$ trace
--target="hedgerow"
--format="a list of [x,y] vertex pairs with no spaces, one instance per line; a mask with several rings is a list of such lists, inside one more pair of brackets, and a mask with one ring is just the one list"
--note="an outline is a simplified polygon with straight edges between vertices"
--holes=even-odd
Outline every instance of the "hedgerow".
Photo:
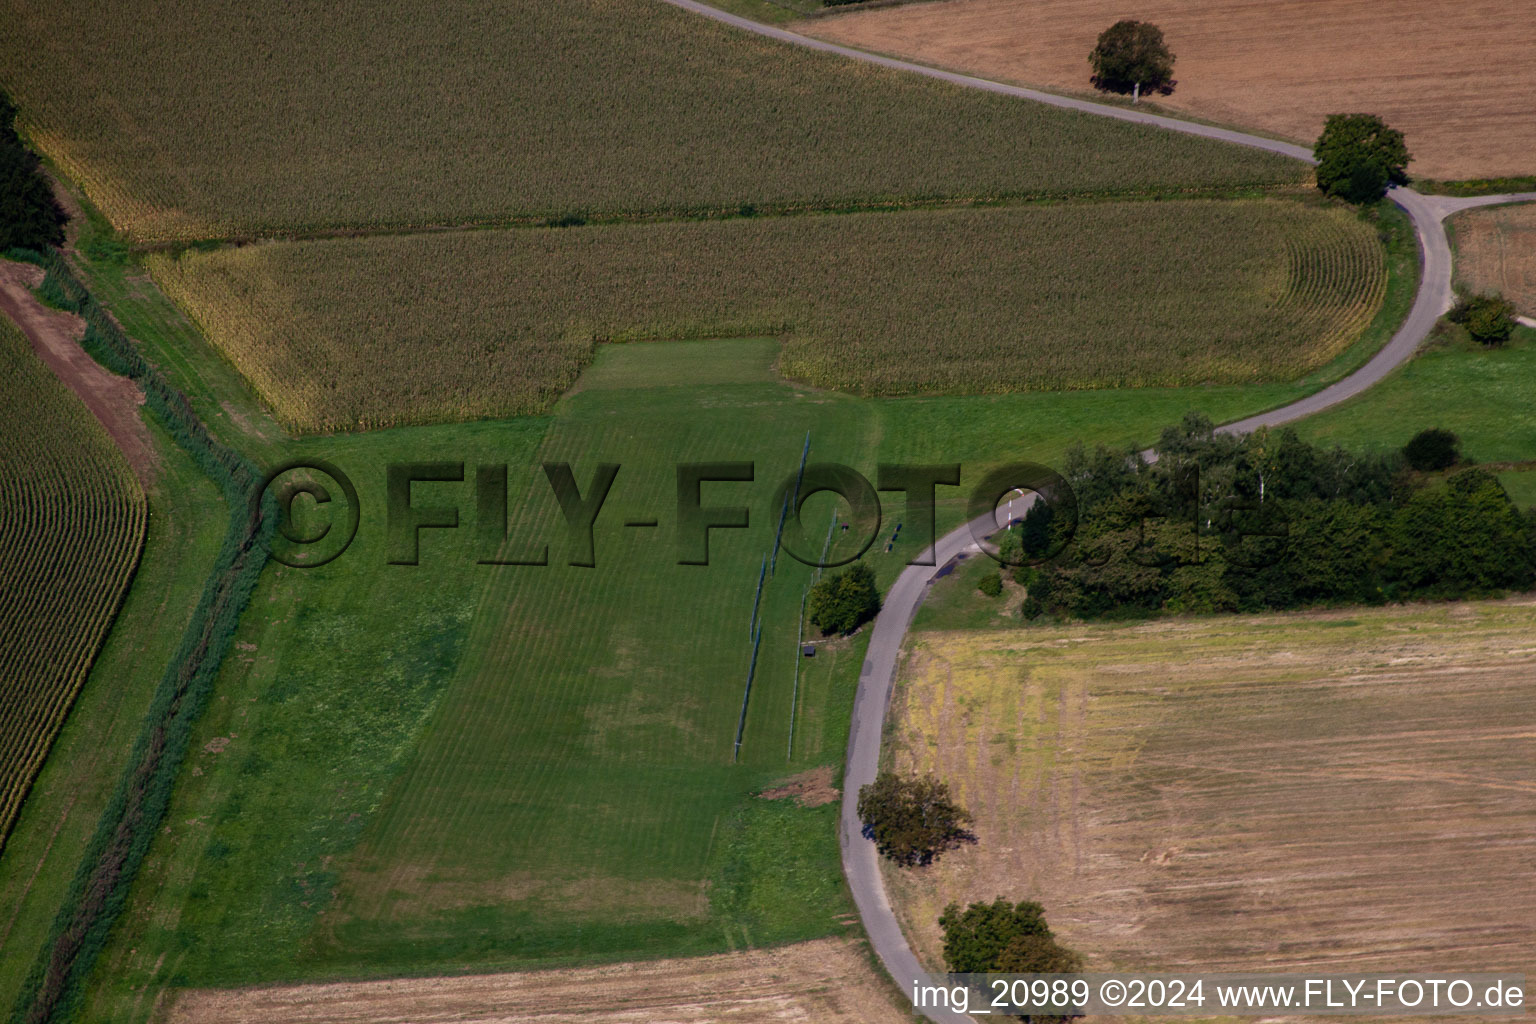
[[1408,600],[1486,597],[1536,586],[1536,513],[1515,507],[1493,474],[1472,466],[1439,481],[1409,475],[1400,452],[1372,456],[1312,447],[1288,430],[1235,437],[1215,433],[1205,418],[1191,415],[1180,427],[1165,431],[1151,464],[1123,451],[1069,452],[1066,476],[1076,493],[1076,530],[1067,544],[1069,518],[1044,503],[1032,507],[1018,536],[1004,544],[1045,563],[1016,573],[1041,610],[1076,618],[1125,617],[1164,612],[1242,612]]
[[216,440],[196,415],[188,399],[147,361],[56,252],[19,254],[44,267],[58,294],[85,319],[93,352],[114,370],[132,378],[144,390],[147,406],[179,445],[218,486],[230,511],[229,527],[208,583],[156,692],[124,773],[100,820],[45,943],[11,1013],[12,1024],[37,1024],[66,1019],[80,996],[80,985],[103,947],[132,880],[162,821],[192,728],[204,708],[221,663],[266,560],[274,508],[252,501],[262,474],[247,458]]

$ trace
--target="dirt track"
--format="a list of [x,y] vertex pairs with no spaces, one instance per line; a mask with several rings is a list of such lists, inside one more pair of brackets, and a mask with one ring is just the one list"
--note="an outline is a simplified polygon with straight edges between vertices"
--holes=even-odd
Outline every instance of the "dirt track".
[[148,487],[155,476],[157,460],[150,435],[138,412],[145,399],[141,390],[128,379],[112,374],[95,362],[78,343],[86,325],[79,316],[45,307],[30,290],[42,281],[43,270],[29,264],[0,260],[0,310],[21,328],[42,360],[80,397],[122,452],[142,486]]
[[1091,91],[1087,58],[1099,31],[1120,18],[1133,17],[1159,24],[1177,58],[1175,94],[1158,102],[1169,108],[1310,143],[1316,138],[1326,114],[1358,110],[1377,112],[1407,135],[1414,175],[1445,179],[1536,174],[1536,119],[1530,116],[1531,97],[1536,93],[1536,63],[1529,60],[1529,0],[1476,0],[1449,6],[1437,0],[1399,0],[1387,6],[1373,0],[1145,0],[1129,7],[1116,0],[949,0],[843,14],[799,23],[796,28],[819,37],[1009,81],[1084,93]]
[[902,1024],[909,1018],[894,1006],[890,990],[879,982],[858,944],[829,938],[768,950],[587,968],[460,977],[412,979],[224,991],[191,991],[180,994],[167,1017],[170,1024],[447,1024],[702,1024],[724,1020],[736,1024]]

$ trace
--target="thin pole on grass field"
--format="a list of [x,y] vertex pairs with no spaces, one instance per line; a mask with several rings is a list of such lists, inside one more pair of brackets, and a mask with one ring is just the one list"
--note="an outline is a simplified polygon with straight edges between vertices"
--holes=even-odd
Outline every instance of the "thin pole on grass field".
[[770,572],[776,573],[777,556],[781,543],[782,533],[787,516],[787,512],[789,505],[789,498],[786,494],[785,500],[781,507],[781,513],[776,532],[776,536],[772,548],[772,554],[770,566]]
[[799,467],[794,495],[795,500],[798,501],[798,496],[801,485],[810,447],[811,432],[808,428],[804,443]]
[[761,597],[767,570],[767,556],[764,556],[760,570],[760,574],[749,624],[749,639],[757,621]]
[[823,563],[825,563],[833,533],[838,521],[837,511],[834,509],[831,519],[821,555],[815,573],[815,581],[819,581],[823,571]]
[[799,665],[803,655],[802,647],[805,610],[809,588],[808,584],[803,590],[794,661],[794,680],[789,718],[789,732],[786,758],[787,762],[792,761],[793,744],[796,719]]
[[752,653],[749,665],[733,751],[733,764],[739,760],[739,753],[743,740],[744,729],[749,700],[761,638],[762,627],[759,622],[754,639]]
[[798,506],[798,497],[809,452],[811,436],[809,428],[806,434],[793,495],[786,495],[786,499],[781,508],[781,514],[772,551],[772,560],[770,566],[770,573],[776,573],[777,554],[781,545],[783,527],[787,519],[788,507]]

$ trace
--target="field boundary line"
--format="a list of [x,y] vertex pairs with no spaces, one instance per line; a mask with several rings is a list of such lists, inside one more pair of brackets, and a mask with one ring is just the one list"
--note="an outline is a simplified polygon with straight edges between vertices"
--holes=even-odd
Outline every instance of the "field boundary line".
[[[572,222],[543,215],[518,216],[418,224],[339,224],[127,243],[129,253],[178,255],[187,251],[235,248],[272,242],[293,243],[487,232],[553,230],[808,217],[834,217],[861,214],[890,214],[1002,208],[1067,202],[1079,204],[1157,202],[1180,200],[1220,202],[1281,197],[1308,186],[1282,182],[1203,186],[1153,187],[1123,190],[1073,189],[961,194],[942,197],[819,203],[757,203],[702,207],[670,207],[629,214],[595,215]],[[744,205],[752,207],[752,213],[742,213]]]

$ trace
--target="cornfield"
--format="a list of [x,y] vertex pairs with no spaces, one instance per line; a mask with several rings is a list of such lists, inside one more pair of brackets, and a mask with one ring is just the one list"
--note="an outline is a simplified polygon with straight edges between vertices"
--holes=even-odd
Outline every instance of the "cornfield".
[[1273,155],[986,94],[755,37],[653,0],[589,0],[352,4],[299,0],[289,3],[114,4],[106,0],[0,1],[0,81],[21,107],[23,127],[118,227],[143,240],[219,237],[353,226],[413,227],[573,217],[604,218],[759,208],[819,208],[1046,195],[1170,193],[1299,182],[1309,174],[1303,164]]
[[23,336],[7,321],[0,321],[0,375],[6,382],[6,401],[0,405],[0,474],[6,482],[0,501],[0,844],[13,826],[24,798],[87,673],[132,576],[142,546],[146,521],[146,498],[125,461],[80,401],[35,358]]
[[810,385],[876,395],[1004,392],[1274,381],[1296,379],[1342,352],[1372,317],[1383,296],[1386,260],[1372,229],[1345,211],[1280,200],[1103,203],[429,234],[268,244],[153,258],[149,266],[163,288],[193,316],[290,428],[316,432],[540,412],[575,383],[598,343],[768,335],[781,337],[780,373]]

